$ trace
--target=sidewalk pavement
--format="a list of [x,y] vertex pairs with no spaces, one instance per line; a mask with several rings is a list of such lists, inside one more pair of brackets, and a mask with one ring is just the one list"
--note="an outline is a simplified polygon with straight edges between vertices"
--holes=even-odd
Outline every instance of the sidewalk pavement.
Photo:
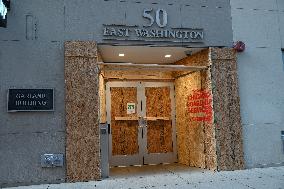
[[189,189],[193,188],[198,189],[284,189],[284,167],[257,168],[253,169],[234,171],[215,172],[201,169],[184,167],[179,165],[169,165],[158,169],[151,167],[146,168],[146,171],[138,173],[137,168],[130,169],[126,168],[120,168],[113,171],[113,175],[109,178],[101,181],[95,181],[76,183],[48,184],[29,186],[14,187],[13,189],[88,189]]

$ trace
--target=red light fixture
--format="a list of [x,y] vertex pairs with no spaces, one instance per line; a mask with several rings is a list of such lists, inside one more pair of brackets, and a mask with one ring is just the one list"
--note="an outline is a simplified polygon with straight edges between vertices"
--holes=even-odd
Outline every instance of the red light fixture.
[[241,41],[238,41],[234,43],[233,47],[237,52],[241,52],[245,51],[246,45],[245,47],[245,43]]

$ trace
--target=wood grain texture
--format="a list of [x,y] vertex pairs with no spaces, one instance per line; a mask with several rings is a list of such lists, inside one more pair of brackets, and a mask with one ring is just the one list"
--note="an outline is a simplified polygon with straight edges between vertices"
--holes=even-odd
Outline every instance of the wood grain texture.
[[188,97],[194,90],[200,89],[201,83],[200,73],[196,72],[188,76],[177,79],[175,83],[176,89],[176,114],[177,136],[178,152],[179,162],[188,165],[198,167],[205,168],[204,142],[204,132],[203,134],[204,125],[201,123],[192,121],[187,107]]
[[[148,153],[165,153],[173,151],[172,140],[172,120],[165,121],[167,120],[156,120],[154,121],[147,121],[147,149]],[[171,117],[171,110],[170,87],[145,87],[146,103],[146,117]]]
[[[177,77],[176,82],[177,119],[179,162],[194,166],[205,167],[212,169],[225,170],[244,169],[243,144],[239,99],[238,88],[237,67],[236,54],[232,49],[226,48],[210,48],[210,53],[207,49],[191,56],[176,63],[181,64],[204,65],[211,66],[211,70],[184,74],[180,72],[176,72],[174,76]],[[197,89],[211,91],[213,99],[213,108],[214,120],[210,123],[206,122],[198,124],[187,119],[192,115],[186,113],[184,108],[186,95]],[[194,86],[194,83],[200,80],[200,84]],[[204,151],[204,158],[201,152]],[[201,78],[198,78],[198,72]]]
[[99,91],[100,107],[99,111],[100,113],[100,123],[106,123],[107,119],[106,112],[106,98],[105,83],[104,79],[101,73],[99,76]]
[[155,121],[147,121],[147,150],[148,154],[153,153],[164,153],[173,152],[172,139],[172,122],[171,120],[167,121],[162,120],[159,120]]
[[225,48],[221,49],[217,48],[211,48],[212,70],[212,85],[215,87],[212,89],[213,95],[214,110],[215,116],[216,132],[217,150],[218,170],[229,170],[244,169],[243,142],[242,133],[242,129],[240,111],[240,107],[238,87],[237,65],[236,54],[233,49]]
[[135,80],[137,79],[142,80],[140,79],[147,80],[153,80],[151,79],[160,80],[172,80],[173,78],[172,74],[171,72],[167,72],[151,71],[152,72],[146,71],[119,71],[107,70],[103,70],[104,76],[107,79],[120,79]]
[[195,66],[208,66],[210,65],[209,56],[209,49],[205,49],[183,59],[176,62],[174,63],[177,65]]
[[[215,131],[213,119],[209,121],[197,121],[191,118],[195,116],[202,116],[201,113],[195,114],[189,112],[188,99],[190,95],[194,95],[194,91],[200,91],[198,90],[209,92],[211,95],[211,85],[210,70],[204,70],[206,71],[194,72],[186,74],[179,72],[174,73],[176,78],[175,82],[176,96],[176,117],[177,133],[178,155],[180,163],[196,167],[206,168],[215,170],[217,169],[216,150]],[[198,66],[210,66],[209,51],[210,50],[206,49],[199,52],[176,63],[177,64],[182,64]],[[211,110],[213,105],[211,101]]]
[[210,108],[212,112],[212,117],[210,121],[207,121],[203,122],[204,126],[204,130],[203,131],[205,135],[204,140],[204,144],[205,162],[206,168],[214,170],[218,169],[217,168],[216,142],[215,131],[214,115],[214,111],[213,106],[214,106],[212,98],[213,98],[212,89],[211,77],[211,73],[209,69],[205,71],[201,71],[200,73],[201,77],[201,89],[209,93],[210,93],[210,98],[211,102],[210,104]]
[[[139,153],[138,138],[138,120],[117,120],[114,118],[119,117],[137,118],[137,89],[133,87],[111,87],[111,120],[112,142],[112,155],[131,155]],[[136,103],[136,110],[134,114],[127,114],[127,103]]]
[[147,87],[145,88],[146,102],[146,116],[149,117],[171,117],[171,106],[170,91],[170,87]]
[[99,128],[99,97],[98,92],[99,85],[97,60],[96,57],[96,44],[91,42],[65,42],[65,78],[66,82],[65,87],[66,134],[66,155],[67,177],[67,182],[74,182],[100,179],[101,176],[100,171],[100,151]]

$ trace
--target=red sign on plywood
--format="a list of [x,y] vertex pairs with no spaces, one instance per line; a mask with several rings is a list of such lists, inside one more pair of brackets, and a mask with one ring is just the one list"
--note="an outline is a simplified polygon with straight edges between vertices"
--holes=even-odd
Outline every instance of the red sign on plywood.
[[189,113],[190,113],[190,117],[191,121],[206,122],[210,122],[212,119],[213,114],[212,105],[212,96],[210,92],[205,90],[193,90],[193,94],[189,95],[187,104]]

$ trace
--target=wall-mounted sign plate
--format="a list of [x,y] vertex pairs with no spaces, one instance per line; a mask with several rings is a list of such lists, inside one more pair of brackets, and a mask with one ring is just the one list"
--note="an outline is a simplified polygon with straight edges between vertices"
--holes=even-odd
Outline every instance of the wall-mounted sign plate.
[[64,163],[64,155],[62,154],[44,154],[42,155],[41,156],[41,166],[46,168],[55,167],[62,167]]
[[12,112],[31,111],[54,111],[54,89],[9,89],[8,94],[8,112]]
[[144,24],[131,25],[111,24],[103,24],[103,34],[104,40],[121,41],[135,41],[154,42],[158,42],[191,43],[203,43],[204,35],[204,28],[178,28],[168,27],[168,14],[166,10],[159,8],[154,10],[153,8],[145,8],[142,15],[141,15],[144,19]]

